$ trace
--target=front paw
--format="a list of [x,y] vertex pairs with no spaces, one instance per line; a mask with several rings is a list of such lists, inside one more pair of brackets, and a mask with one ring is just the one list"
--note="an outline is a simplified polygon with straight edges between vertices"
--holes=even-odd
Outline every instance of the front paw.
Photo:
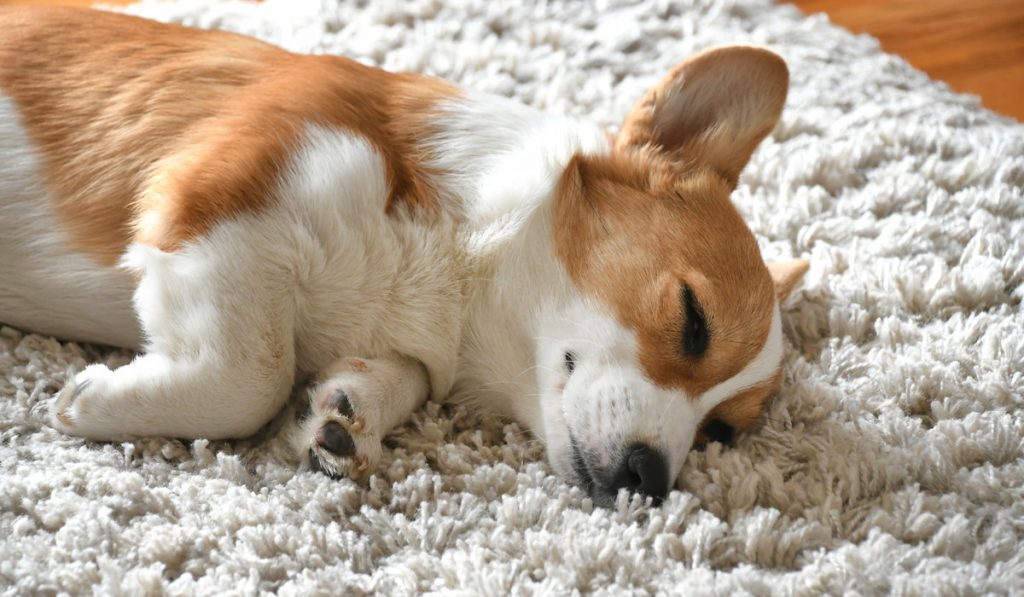
[[381,436],[362,414],[357,395],[329,383],[315,391],[311,397],[312,412],[303,425],[310,468],[335,477],[345,476],[356,479],[367,478],[376,468],[382,455]]
[[113,439],[117,432],[116,425],[118,414],[110,412],[110,405],[105,403],[113,373],[106,365],[96,364],[88,367],[74,376],[59,393],[51,411],[50,425],[66,434],[101,440]]

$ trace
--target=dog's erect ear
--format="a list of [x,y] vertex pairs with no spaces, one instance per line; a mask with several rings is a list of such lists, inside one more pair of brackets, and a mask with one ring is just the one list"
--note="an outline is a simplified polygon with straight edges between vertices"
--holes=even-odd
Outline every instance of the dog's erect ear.
[[766,265],[773,280],[775,287],[777,296],[780,303],[788,297],[797,284],[803,277],[810,265],[809,261],[801,258],[787,261],[769,262]]
[[765,49],[743,46],[729,46],[705,51],[678,65],[634,106],[624,122],[615,147],[623,149],[633,146],[652,145],[666,151],[676,160],[688,165],[708,165],[734,184],[758,144],[776,125],[784,105],[788,86],[788,70],[784,61],[777,55]]

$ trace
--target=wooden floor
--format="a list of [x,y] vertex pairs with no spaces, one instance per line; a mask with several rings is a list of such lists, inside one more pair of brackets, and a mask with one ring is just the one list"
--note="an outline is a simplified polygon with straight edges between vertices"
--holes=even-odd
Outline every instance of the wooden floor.
[[984,106],[1024,122],[1024,0],[791,0],[806,13],[826,12],[832,22],[853,31],[868,33],[879,39],[884,50],[901,56],[934,78],[944,80],[958,91],[980,95]]
[[[934,78],[944,80],[958,91],[980,95],[986,107],[1024,122],[1024,0],[791,0],[806,13],[825,12],[834,23],[856,32],[868,33],[878,38],[886,51],[898,54]],[[93,0],[0,0],[0,4],[44,4],[89,5]],[[128,4],[130,0],[104,0],[114,4]]]

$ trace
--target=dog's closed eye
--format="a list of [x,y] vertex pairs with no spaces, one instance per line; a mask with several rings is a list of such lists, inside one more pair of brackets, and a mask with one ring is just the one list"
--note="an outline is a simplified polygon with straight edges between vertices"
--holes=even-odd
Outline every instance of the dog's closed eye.
[[683,353],[689,357],[698,358],[704,355],[709,344],[710,336],[704,312],[693,291],[687,284],[682,287],[681,298],[685,315],[682,342]]

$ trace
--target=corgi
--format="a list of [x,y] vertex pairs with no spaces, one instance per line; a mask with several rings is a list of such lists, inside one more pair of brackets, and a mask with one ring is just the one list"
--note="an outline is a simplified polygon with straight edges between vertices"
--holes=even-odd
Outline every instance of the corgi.
[[312,376],[307,414],[293,440],[304,466],[335,476],[365,479],[380,462],[382,438],[429,398],[459,401],[520,423],[542,441],[552,470],[606,507],[623,491],[658,503],[669,494],[693,445],[752,429],[782,376],[783,338],[780,306],[809,267],[804,259],[766,264],[730,196],[750,155],[778,121],[787,95],[788,71],[782,58],[763,48],[740,46],[712,48],[682,62],[635,104],[614,136],[594,123],[539,111],[418,74],[384,72],[341,57],[297,55],[252,38],[83,9],[0,7],[0,309],[0,321],[31,332],[134,349],[140,356],[115,370],[96,363],[75,374],[52,402],[51,424],[67,434],[104,442],[144,436],[217,439],[249,437],[282,410],[296,384]]

